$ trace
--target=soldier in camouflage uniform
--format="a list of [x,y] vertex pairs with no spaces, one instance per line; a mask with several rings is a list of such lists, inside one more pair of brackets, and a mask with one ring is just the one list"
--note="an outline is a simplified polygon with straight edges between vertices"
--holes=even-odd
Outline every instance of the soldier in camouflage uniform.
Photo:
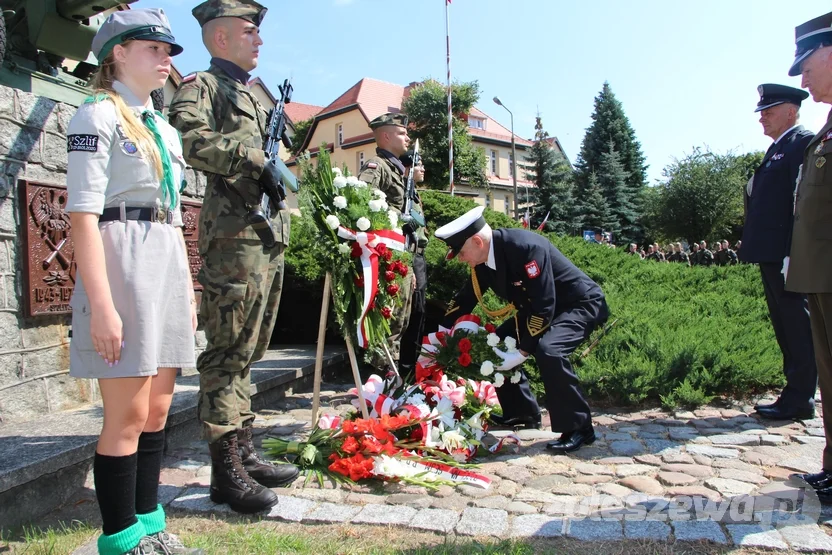
[[721,266],[727,265],[728,261],[727,253],[723,249],[722,243],[718,241],[715,244],[715,250],[713,254],[714,256],[714,261],[716,265]]
[[[377,145],[376,156],[369,158],[359,171],[358,179],[386,194],[386,201],[391,209],[400,214],[404,213],[406,202],[406,178],[404,165],[399,158],[406,153],[409,143],[407,132],[407,117],[403,114],[386,113],[373,119],[370,124]],[[390,320],[391,335],[388,341],[388,346],[394,361],[398,366],[401,338],[409,323],[413,293],[416,284],[411,266],[399,294],[402,303]],[[377,367],[385,367],[385,358],[376,352],[373,357],[373,365]],[[417,242],[416,230],[404,230],[414,234],[410,239],[414,254]]]
[[206,173],[207,185],[199,221],[199,249],[204,261],[198,279],[204,289],[200,309],[208,345],[197,361],[200,380],[198,408],[204,438],[208,440],[212,459],[211,498],[216,503],[227,503],[237,512],[256,512],[274,506],[279,499],[269,488],[289,484],[298,476],[295,466],[273,465],[259,457],[252,442],[251,427],[255,417],[250,404],[250,365],[262,357],[270,342],[282,290],[285,246],[289,243],[289,213],[272,207],[272,224],[278,243],[271,248],[265,247],[245,218],[250,208],[259,204],[262,183],[279,179],[274,164],[269,163],[263,148],[267,119],[266,111],[248,87],[249,72],[257,66],[257,52],[260,45],[259,26],[267,10],[252,0],[208,0],[194,8],[193,14],[203,28],[203,40],[212,57],[209,70],[185,76],[169,107],[170,121],[182,134],[185,158],[191,166]]
[[738,256],[736,252],[730,248],[730,243],[726,240],[722,240],[722,250],[726,253],[727,261],[727,265],[734,265],[738,264]]
[[689,257],[690,259],[691,266],[696,266],[700,264],[701,260],[701,251],[699,250],[699,246],[695,241],[691,246],[691,252]]
[[701,254],[700,265],[706,266],[710,266],[714,264],[714,254],[707,247],[706,241],[701,241],[699,245]]

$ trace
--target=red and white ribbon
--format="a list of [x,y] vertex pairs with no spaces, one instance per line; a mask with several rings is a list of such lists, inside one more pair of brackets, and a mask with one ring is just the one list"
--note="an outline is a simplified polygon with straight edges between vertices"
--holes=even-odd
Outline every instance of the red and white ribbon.
[[484,489],[489,489],[491,481],[488,477],[460,468],[436,462],[420,462],[405,458],[400,461],[406,465],[410,466],[417,469],[421,472],[426,472],[437,476],[442,479],[457,483],[465,483],[475,485]]
[[403,234],[390,230],[377,230],[369,232],[354,231],[340,225],[337,231],[338,236],[343,239],[357,242],[361,248],[360,263],[361,261],[364,291],[361,315],[357,323],[357,338],[359,345],[363,348],[367,348],[369,344],[366,327],[366,316],[369,311],[371,303],[375,298],[378,291],[378,260],[379,254],[376,247],[383,242],[390,250],[405,251],[405,239]]

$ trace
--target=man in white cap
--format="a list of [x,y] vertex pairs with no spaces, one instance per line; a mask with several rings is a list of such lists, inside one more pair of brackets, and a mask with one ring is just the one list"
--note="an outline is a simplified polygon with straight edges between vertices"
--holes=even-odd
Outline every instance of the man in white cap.
[[[600,287],[570,261],[543,236],[523,229],[491,229],[483,217],[484,207],[477,207],[437,230],[434,235],[449,246],[448,259],[455,257],[471,266],[471,278],[456,295],[445,316],[445,325],[449,328],[459,316],[470,313],[488,289],[509,302],[516,311],[515,317],[505,322],[497,332],[503,337],[509,335],[517,340],[517,351],[511,352],[494,351],[504,360],[496,370],[507,371],[520,367],[529,355],[534,355],[546,390],[546,403],[550,414],[552,430],[562,434],[559,440],[547,443],[547,449],[561,453],[573,451],[595,440],[590,411],[568,357],[594,330],[608,319],[608,307]],[[523,376],[518,384],[508,382],[496,390],[504,413],[500,423],[511,426],[540,427],[539,406],[529,387],[527,378]]]
[[[807,145],[798,177],[794,200],[794,218],[790,255],[783,262],[783,272],[786,278],[785,290],[808,294],[811,330],[820,391],[823,400],[827,402],[832,398],[832,256],[832,234],[829,229],[832,218],[832,111],[827,122]],[[802,74],[802,87],[807,89],[816,102],[832,104],[832,11],[795,28],[797,52],[789,72],[790,77]],[[832,410],[823,410],[826,444],[823,452],[821,472],[800,476],[816,490],[821,501],[832,502]]]

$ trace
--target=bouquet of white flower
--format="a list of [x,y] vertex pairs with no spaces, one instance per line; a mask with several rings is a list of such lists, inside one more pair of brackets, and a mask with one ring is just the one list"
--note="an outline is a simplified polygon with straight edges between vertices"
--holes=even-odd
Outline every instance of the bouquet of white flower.
[[359,345],[364,348],[381,345],[390,334],[389,320],[401,304],[398,295],[408,271],[409,255],[404,250],[404,240],[397,213],[389,208],[382,191],[368,187],[366,183],[331,166],[328,150],[322,147],[317,158],[317,165],[313,166],[308,156],[299,158],[304,187],[300,199],[304,217],[310,216],[314,222],[318,237],[314,248],[318,250],[322,264],[332,276],[333,281],[335,313],[345,335],[355,337]]

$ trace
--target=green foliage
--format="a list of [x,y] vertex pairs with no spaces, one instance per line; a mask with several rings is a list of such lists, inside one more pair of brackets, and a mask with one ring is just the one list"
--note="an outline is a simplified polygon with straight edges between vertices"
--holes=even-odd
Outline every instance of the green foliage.
[[535,142],[525,160],[532,166],[526,173],[526,178],[537,185],[535,192],[534,211],[531,215],[532,227],[536,228],[545,218],[548,212],[549,217],[545,225],[545,230],[562,234],[570,234],[577,231],[574,212],[573,181],[573,171],[566,159],[556,151],[547,140],[548,134],[543,130],[541,117],[537,116]]
[[583,197],[590,184],[591,177],[595,173],[612,215],[616,219],[619,236],[615,242],[641,242],[643,235],[641,219],[643,211],[642,195],[646,184],[646,168],[645,159],[634,131],[624,112],[622,103],[616,98],[609,85],[606,81],[601,91],[595,99],[592,123],[586,132],[576,164],[576,181],[579,199]]
[[695,148],[693,152],[681,160],[676,160],[663,170],[665,181],[661,183],[648,195],[649,203],[648,208],[650,227],[655,229],[663,238],[673,240],[683,238],[689,242],[705,240],[710,241],[726,238],[732,241],[738,239],[743,216],[743,191],[748,179],[762,160],[762,153],[752,153],[741,156],[714,153],[707,149]]
[[601,231],[611,231],[615,233],[619,232],[618,222],[611,213],[608,203],[602,192],[597,176],[593,172],[590,176],[588,184],[578,204],[578,209],[580,216],[578,220],[582,228],[587,229],[593,229]]
[[[447,93],[446,87],[434,80],[428,79],[419,86],[411,90],[410,96],[403,101],[402,110],[408,117],[411,125],[409,133],[412,142],[419,138],[423,161],[426,171],[425,186],[435,189],[443,190],[448,188],[449,180]],[[472,144],[467,123],[459,115],[469,113],[479,99],[479,86],[477,81],[466,83],[454,83],[452,87],[453,107],[454,181],[463,181],[475,187],[487,186],[487,179],[485,173],[486,161],[484,152]]]
[[314,122],[314,117],[295,123],[294,126],[294,135],[292,141],[292,145],[287,149],[291,154],[296,156],[301,153],[301,148],[305,141],[305,139]]
[[[751,265],[688,268],[675,264],[656,264],[627,255],[621,250],[588,243],[579,238],[549,234],[549,238],[563,253],[602,287],[611,310],[610,322],[618,321],[585,359],[578,358],[588,343],[576,351],[573,360],[585,391],[596,401],[627,405],[659,401],[668,406],[696,406],[716,395],[745,395],[783,385],[782,359],[773,334],[757,269]],[[428,266],[428,297],[434,302],[448,302],[470,275],[468,267],[457,261],[445,261],[446,248],[441,241],[432,238],[426,251]],[[425,191],[421,195],[431,232],[475,206],[473,201],[439,192]],[[286,258],[288,272],[310,279],[323,274],[318,263],[302,248],[310,243],[301,236],[307,228],[296,218],[293,222],[291,245]],[[486,209],[485,218],[492,227],[519,227],[507,216]],[[543,396],[535,364],[531,359],[523,366],[532,379],[535,392]],[[504,303],[488,294],[484,300],[491,310]]]

